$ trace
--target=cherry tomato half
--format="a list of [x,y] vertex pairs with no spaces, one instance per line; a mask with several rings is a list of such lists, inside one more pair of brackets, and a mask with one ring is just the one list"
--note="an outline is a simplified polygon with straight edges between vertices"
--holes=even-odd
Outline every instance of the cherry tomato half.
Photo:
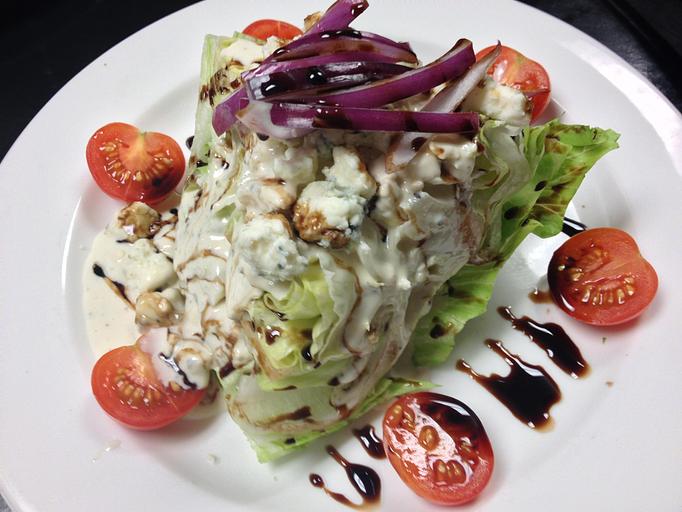
[[298,27],[283,21],[271,19],[261,19],[252,23],[243,30],[243,33],[264,40],[271,36],[275,36],[281,39],[289,40],[302,34],[302,32]]
[[[489,68],[488,73],[498,82],[521,90],[529,99],[532,105],[531,121],[537,119],[544,111],[550,102],[551,86],[549,76],[544,67],[537,62],[529,59],[519,52],[509,47],[503,46],[498,57]],[[475,54],[478,61],[493,50],[496,46],[489,46]]]
[[179,387],[175,389],[163,385],[156,376],[150,356],[136,344],[117,348],[106,353],[98,360],[92,371],[91,384],[94,395],[100,406],[114,419],[131,428],[142,430],[151,430],[163,427],[177,420],[191,410],[204,396],[205,390],[188,390]]
[[123,123],[110,123],[97,130],[89,140],[86,150],[86,157],[89,169],[99,188],[112,197],[130,202],[139,201],[151,204],[159,202],[171,193],[181,180],[185,169],[185,158],[179,145],[171,138],[164,134],[153,132],[142,132],[134,126]]
[[612,228],[595,228],[580,233],[567,240],[554,254],[548,267],[548,279],[555,302],[570,315],[583,322],[594,325],[617,325],[633,319],[640,315],[653,300],[658,286],[657,274],[649,262],[643,258],[634,239],[623,231]]
[[487,484],[493,471],[494,457],[490,442],[480,421],[473,411],[463,403],[453,398],[435,393],[422,392],[402,396],[388,408],[383,421],[384,444],[389,460],[403,481],[418,495],[432,502],[447,505],[456,505],[470,501],[477,497]]

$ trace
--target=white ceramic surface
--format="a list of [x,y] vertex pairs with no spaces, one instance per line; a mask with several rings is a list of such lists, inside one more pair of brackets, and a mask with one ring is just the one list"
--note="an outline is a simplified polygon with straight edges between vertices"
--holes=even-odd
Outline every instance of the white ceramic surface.
[[[682,390],[681,298],[677,288],[682,234],[682,118],[669,102],[632,68],[600,44],[567,25],[527,6],[509,1],[375,1],[356,26],[412,42],[424,61],[444,51],[459,37],[470,37],[479,48],[499,39],[544,63],[552,78],[555,98],[568,110],[565,120],[612,128],[622,133],[620,149],[601,160],[585,181],[568,214],[592,225],[616,225],[633,234],[659,274],[661,286],[654,304],[640,320],[627,328],[599,330],[574,323],[553,306],[531,304],[526,295],[543,277],[550,254],[564,239],[563,234],[545,242],[530,238],[506,266],[498,282],[489,313],[471,323],[461,335],[451,361],[427,375],[474,408],[485,425],[496,451],[496,472],[482,498],[462,510],[506,511],[529,510],[574,510],[665,511],[682,510]],[[227,417],[201,422],[185,421],[158,433],[135,433],[118,426],[102,413],[90,395],[89,374],[94,359],[84,335],[79,274],[91,240],[118,205],[98,192],[87,171],[83,148],[94,129],[110,121],[125,121],[184,140],[192,131],[203,34],[227,34],[262,16],[298,22],[308,13],[326,6],[318,0],[236,2],[214,0],[187,8],[150,26],[108,51],[68,83],[30,123],[1,164],[0,233],[0,489],[15,511],[119,510],[337,510],[343,508],[307,482],[311,469],[323,475],[329,486],[356,498],[341,469],[324,452],[324,441],[285,461],[260,466],[242,435]],[[551,410],[557,424],[550,433],[537,433],[524,426],[478,384],[453,369],[453,361],[462,356],[480,371],[504,371],[504,363],[482,345],[486,337],[499,338],[528,361],[541,363],[560,385],[564,399]],[[593,368],[590,377],[575,382],[556,368],[539,349],[495,314],[495,306],[511,303],[517,313],[562,323]],[[347,431],[328,438],[348,459],[375,467],[383,479],[382,507],[388,510],[433,510],[401,484],[388,463],[370,460]],[[368,418],[378,425],[378,414]]]

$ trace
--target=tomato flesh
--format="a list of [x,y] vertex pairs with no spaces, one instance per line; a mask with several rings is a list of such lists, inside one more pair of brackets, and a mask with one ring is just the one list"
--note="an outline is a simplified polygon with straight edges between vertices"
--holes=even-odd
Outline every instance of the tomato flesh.
[[97,130],[89,140],[86,150],[86,157],[89,169],[95,181],[104,192],[111,196],[128,202],[137,201],[153,204],[162,200],[172,192],[181,180],[185,170],[185,159],[181,148],[173,139],[164,134],[153,132],[142,132],[134,126],[123,123],[110,123]]
[[281,39],[288,40],[292,39],[297,36],[301,35],[302,31],[297,27],[284,21],[271,19],[261,19],[252,23],[243,30],[243,33],[264,40],[271,36],[275,36]]
[[190,390],[179,387],[175,388],[163,385],[155,373],[150,355],[145,352],[136,344],[117,348],[104,354],[97,362],[92,371],[91,384],[94,395],[102,409],[119,422],[131,428],[142,430],[151,430],[160,428],[174,422],[191,410],[203,398],[205,390]]
[[595,228],[580,233],[567,240],[554,254],[548,267],[548,279],[554,300],[567,313],[580,321],[594,325],[615,325],[624,323],[637,317],[646,309],[655,296],[658,285],[657,274],[649,262],[643,258],[634,239],[623,231],[612,228]]
[[[529,99],[532,106],[531,121],[535,120],[542,114],[549,104],[551,92],[551,85],[548,73],[541,64],[528,58],[516,50],[506,46],[502,46],[498,57],[489,68],[488,73],[498,82],[521,90]],[[496,46],[490,46],[478,52],[476,57],[478,61],[493,50]]]
[[403,481],[418,495],[434,503],[446,505],[458,505],[472,500],[478,496],[487,484],[493,471],[494,457],[490,442],[480,421],[473,411],[463,403],[451,397],[435,393],[421,392],[402,396],[388,408],[383,421],[384,445],[389,460]]

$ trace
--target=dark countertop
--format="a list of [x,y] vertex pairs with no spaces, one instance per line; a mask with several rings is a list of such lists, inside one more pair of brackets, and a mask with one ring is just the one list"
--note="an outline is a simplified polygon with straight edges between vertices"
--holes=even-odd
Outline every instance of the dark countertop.
[[[0,20],[0,69],[5,70],[5,79],[0,82],[0,110],[3,114],[3,121],[0,125],[0,156],[4,156],[23,129],[44,104],[71,78],[102,53],[131,34],[162,17],[195,2],[184,0],[161,0],[140,2],[132,0],[76,0],[66,3],[10,0],[3,4],[3,15]],[[678,109],[682,111],[682,58],[678,32],[671,20],[682,20],[682,3],[677,0],[576,0],[569,2],[558,0],[523,0],[528,3],[565,21],[600,41],[631,64],[652,82]],[[0,512],[10,511],[0,497]]]
[[[4,15],[0,19],[0,69],[9,71],[0,85],[0,108],[4,121],[0,126],[0,157],[4,156],[23,129],[44,104],[71,78],[102,53],[129,35],[160,18],[194,2],[186,0],[174,0],[137,2],[133,0],[74,0],[67,2],[28,2],[16,0],[4,3]],[[682,111],[682,58],[678,32],[670,25],[669,20],[682,18],[682,3],[676,0],[575,0],[568,2],[558,0],[523,0],[569,23],[600,41],[629,62],[663,92],[678,109]],[[656,23],[656,27],[652,30],[649,23]]]

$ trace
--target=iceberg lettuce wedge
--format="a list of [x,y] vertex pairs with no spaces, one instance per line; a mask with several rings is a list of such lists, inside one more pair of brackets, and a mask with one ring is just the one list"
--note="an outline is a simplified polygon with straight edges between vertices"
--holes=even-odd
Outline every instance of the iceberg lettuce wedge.
[[[554,120],[544,125],[526,128],[520,135],[515,135],[497,122],[490,121],[481,129],[481,139],[485,147],[481,167],[486,169],[476,199],[480,203],[482,197],[486,198],[478,213],[483,217],[487,215],[487,234],[479,254],[479,263],[467,264],[442,287],[435,296],[431,311],[421,319],[413,335],[413,362],[417,365],[436,365],[446,361],[454,347],[456,333],[460,332],[467,321],[485,313],[497,275],[502,266],[528,234],[532,233],[543,238],[554,236],[561,231],[565,211],[586,174],[601,157],[617,147],[618,134],[613,131],[581,125],[566,125]],[[514,175],[526,176],[519,180]]]
[[[237,40],[248,41],[238,34],[230,39],[207,35],[202,58],[201,85],[189,179],[182,198],[176,266],[183,279],[195,279],[187,288],[198,311],[190,335],[216,323],[206,316],[216,311],[234,323],[235,336],[229,342],[229,365],[220,380],[229,412],[248,437],[261,462],[271,461],[345,426],[379,404],[401,394],[434,387],[430,382],[397,378],[390,373],[409,341],[413,347],[412,360],[418,366],[443,363],[453,350],[456,335],[470,319],[484,313],[500,268],[529,232],[546,238],[560,231],[564,211],[587,171],[599,158],[618,145],[613,131],[553,123],[522,129],[489,119],[477,136],[485,151],[476,158],[476,143],[456,140],[456,150],[472,145],[472,172],[461,172],[462,190],[453,191],[455,180],[439,182],[416,190],[400,176],[376,173],[367,187],[363,173],[352,174],[351,164],[357,155],[381,155],[388,147],[389,137],[314,133],[290,145],[241,133],[239,126],[218,137],[210,124],[214,108],[234,87],[243,67],[221,58],[221,51]],[[263,213],[258,211],[260,196],[245,207],[239,192],[248,193],[267,180],[274,192],[283,182],[300,180],[296,195],[312,183],[348,187],[334,196],[341,211],[353,185],[371,191],[353,203],[363,205],[358,215],[373,220],[343,231],[356,247],[333,251],[322,245],[295,239],[295,246],[306,252],[307,266],[303,272],[259,288],[250,281],[233,244],[251,218],[258,215],[291,216],[293,206]],[[215,281],[200,282],[188,271],[197,256],[226,260]],[[405,176],[426,174],[431,164],[437,177],[448,169],[432,154],[421,160],[424,168],[407,169]],[[335,147],[353,146],[338,163]],[[254,146],[268,147],[255,157]],[[275,172],[289,173],[286,179],[273,176]],[[218,329],[209,334],[230,338]]]

